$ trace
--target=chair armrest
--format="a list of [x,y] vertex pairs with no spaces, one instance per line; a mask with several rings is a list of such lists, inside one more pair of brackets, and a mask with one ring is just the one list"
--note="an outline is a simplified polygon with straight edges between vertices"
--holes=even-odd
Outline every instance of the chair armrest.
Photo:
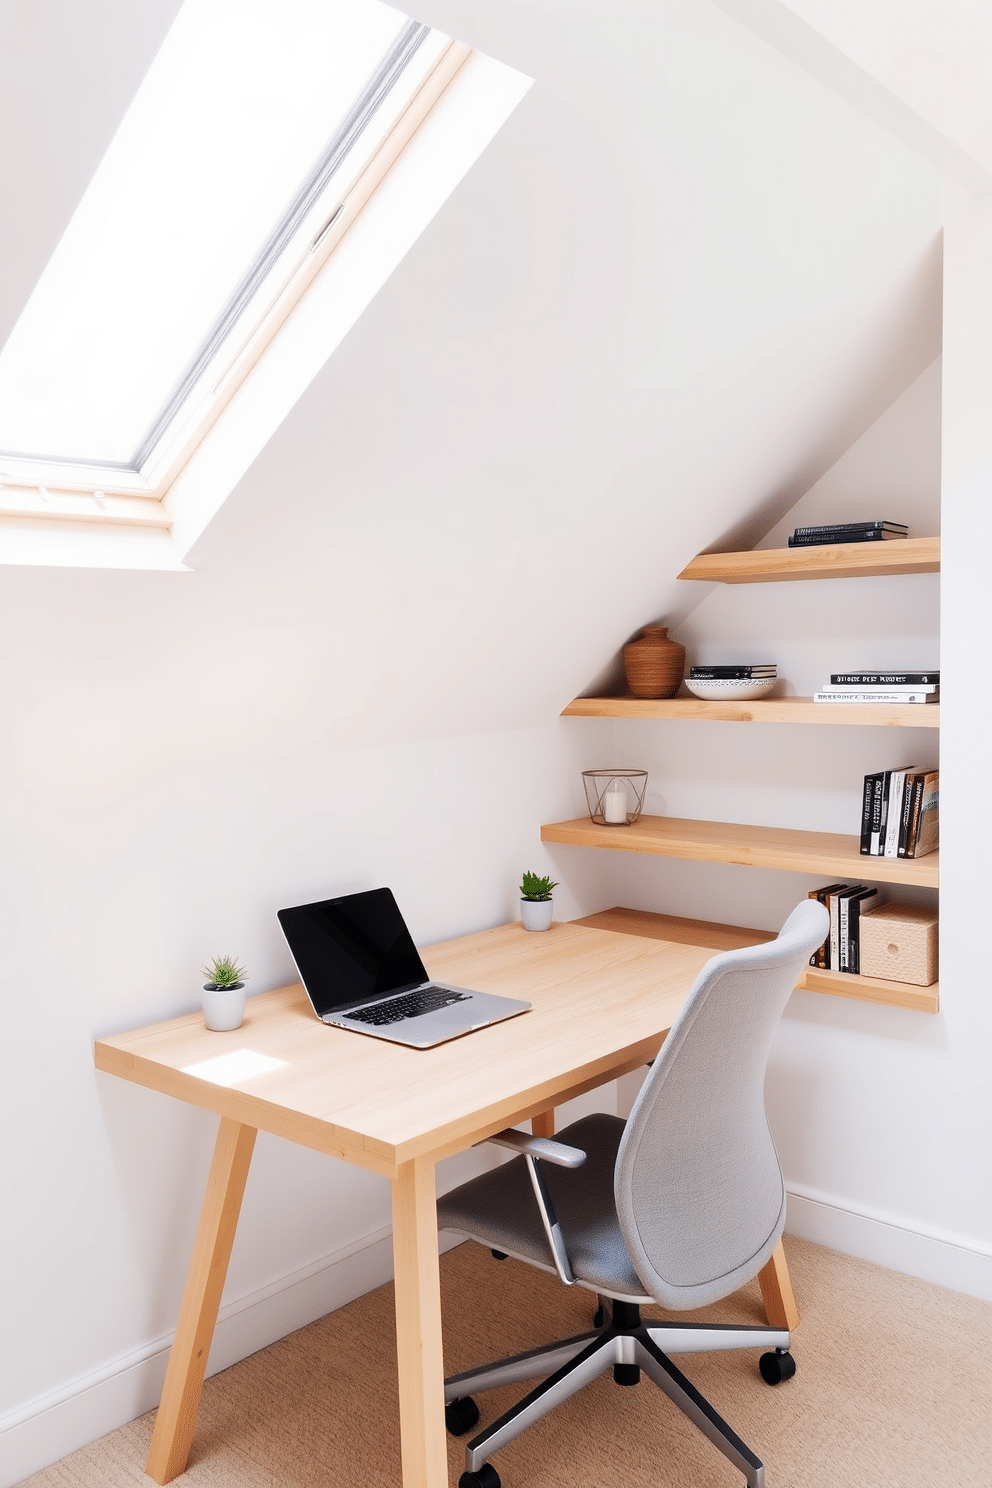
[[585,1162],[587,1154],[581,1150],[548,1138],[537,1137],[509,1127],[483,1140],[514,1150],[524,1158],[557,1274],[564,1285],[574,1285],[575,1281],[556,1212],[541,1166],[542,1159],[567,1168],[576,1169]]
[[571,1169],[578,1168],[586,1161],[586,1152],[550,1138],[538,1137],[512,1128],[508,1128],[489,1137],[485,1141]]

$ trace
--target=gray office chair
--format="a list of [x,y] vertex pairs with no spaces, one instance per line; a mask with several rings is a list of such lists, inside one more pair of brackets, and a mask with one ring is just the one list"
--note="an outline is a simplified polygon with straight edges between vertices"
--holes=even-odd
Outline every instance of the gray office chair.
[[448,1379],[445,1383],[446,1423],[452,1434],[464,1434],[480,1419],[470,1392],[538,1378],[544,1381],[468,1444],[460,1488],[500,1488],[500,1477],[486,1458],[611,1366],[618,1385],[636,1385],[642,1369],[742,1472],[751,1488],[763,1488],[763,1465],[666,1355],[765,1346],[760,1372],[770,1385],[796,1373],[787,1329],[640,1320],[640,1304],[656,1303],[674,1312],[705,1306],[730,1295],[756,1276],[774,1252],[785,1223],[785,1185],[764,1110],[763,1083],[772,1034],[801,970],[830,929],[825,907],[807,899],[794,910],[774,942],[715,955],[702,969],[643,1086],[627,1122],[602,1113],[580,1119],[551,1141],[510,1129],[489,1139],[519,1152],[520,1157],[453,1190],[438,1202],[439,1226],[463,1232],[493,1250],[498,1259],[513,1256],[599,1294],[594,1330]]

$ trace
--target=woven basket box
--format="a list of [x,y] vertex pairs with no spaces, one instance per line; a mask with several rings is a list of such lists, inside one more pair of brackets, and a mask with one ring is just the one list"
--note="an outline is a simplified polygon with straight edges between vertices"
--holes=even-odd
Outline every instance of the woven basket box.
[[860,973],[867,976],[925,986],[933,985],[938,975],[938,910],[923,906],[894,902],[882,904],[860,916]]

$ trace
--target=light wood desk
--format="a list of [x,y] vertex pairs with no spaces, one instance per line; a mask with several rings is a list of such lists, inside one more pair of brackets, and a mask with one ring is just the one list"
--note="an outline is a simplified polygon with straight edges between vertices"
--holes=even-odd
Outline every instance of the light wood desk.
[[[554,1106],[648,1062],[656,1053],[710,949],[571,924],[555,924],[549,933],[531,934],[512,924],[428,948],[423,954],[432,977],[531,1000],[534,1011],[424,1052],[321,1025],[299,985],[250,998],[242,1028],[230,1033],[208,1032],[199,1013],[95,1043],[97,1068],[220,1114],[221,1122],[146,1471],[161,1484],[184,1472],[191,1444],[206,1365],[257,1130],[263,1130],[381,1174],[391,1179],[403,1488],[447,1488],[434,1165],[506,1126],[534,1117],[546,1132]],[[228,1088],[186,1071],[186,1066],[244,1049],[282,1063]],[[775,1262],[765,1270],[775,1280]]]

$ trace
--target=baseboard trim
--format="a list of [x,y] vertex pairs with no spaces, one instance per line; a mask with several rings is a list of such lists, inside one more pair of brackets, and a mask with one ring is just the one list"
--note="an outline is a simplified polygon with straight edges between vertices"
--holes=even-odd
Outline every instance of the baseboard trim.
[[[158,1405],[174,1333],[167,1334],[0,1417],[0,1488],[13,1488],[27,1477]],[[391,1228],[386,1225],[257,1290],[222,1304],[206,1373],[210,1376],[392,1279]],[[447,1236],[442,1237],[442,1250],[459,1241]]]
[[836,1196],[806,1186],[789,1185],[787,1233],[896,1271],[992,1302],[992,1245],[936,1228],[922,1228],[903,1217],[868,1207],[855,1209]]
[[[173,1334],[167,1334],[0,1417],[0,1488],[14,1488],[27,1477],[158,1405]],[[992,1247],[948,1232],[913,1228],[906,1219],[877,1210],[853,1209],[833,1194],[794,1184],[789,1189],[787,1233],[983,1300],[992,1300]],[[392,1279],[391,1229],[387,1225],[221,1307],[207,1371],[209,1376]],[[460,1242],[455,1237],[443,1236],[441,1250]]]

